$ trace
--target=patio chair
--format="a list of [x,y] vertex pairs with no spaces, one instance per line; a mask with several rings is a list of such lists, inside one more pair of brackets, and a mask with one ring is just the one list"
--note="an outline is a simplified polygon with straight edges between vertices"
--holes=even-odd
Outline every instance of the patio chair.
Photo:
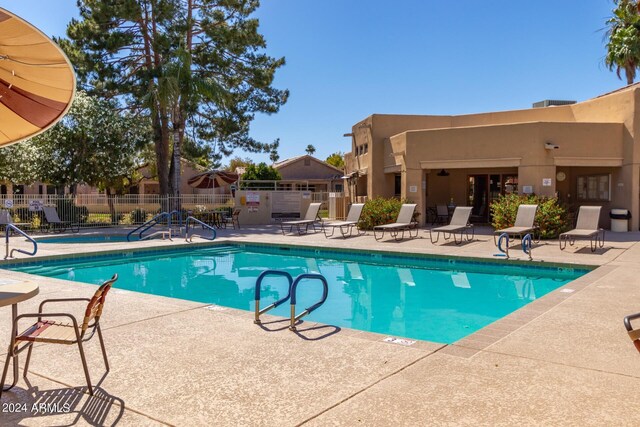
[[497,247],[496,237],[504,233],[508,234],[510,236],[517,236],[521,238],[527,234],[534,233],[539,228],[534,225],[538,205],[534,205],[520,204],[518,207],[514,226],[496,231],[494,233],[494,243]]
[[[308,208],[304,219],[300,220],[287,221],[281,222],[281,229],[284,236],[286,233],[284,227],[288,226],[290,228],[289,232],[292,233],[293,227],[297,227],[298,234],[303,234],[307,232],[311,225],[316,233],[315,223],[319,221],[322,222],[322,220],[319,215],[319,210],[322,203],[311,203]],[[305,227],[305,231],[303,233],[302,229],[303,225]]]
[[237,208],[232,210],[232,212],[230,216],[225,216],[223,222],[224,227],[225,229],[228,224],[232,225],[234,229],[240,229],[239,218],[240,212],[241,214],[241,209]]
[[13,222],[13,220],[9,211],[7,210],[1,210],[0,213],[0,229],[4,229],[6,225],[11,224],[20,228],[29,227],[31,226],[31,223],[24,222],[18,223]]
[[[345,221],[340,221],[327,223],[323,223],[323,231],[326,237],[328,238],[333,236],[337,227],[340,231],[343,238],[350,237],[352,236],[353,227],[357,229],[357,236],[361,235],[366,233],[358,228],[358,224],[363,210],[364,204],[352,204],[349,210],[347,217]],[[328,229],[331,229],[331,234],[328,234]]]
[[574,245],[576,239],[589,239],[591,252],[595,252],[598,247],[602,248],[604,245],[605,233],[604,229],[598,227],[601,209],[601,206],[580,206],[578,214],[576,228],[567,232],[560,234],[559,239],[560,250],[565,250],[568,241],[570,247]]
[[43,206],[42,209],[44,213],[46,221],[51,229],[60,232],[64,232],[68,228],[75,233],[79,232],[79,225],[75,224],[70,221],[62,221],[59,216],[55,207],[51,206]]
[[[462,243],[463,239],[463,233],[466,233],[467,240],[470,241],[474,239],[474,226],[469,221],[472,209],[472,207],[459,207],[461,206],[455,208],[450,224],[443,226],[431,229],[429,231],[431,243],[434,244],[438,242],[441,232],[445,240],[449,240],[453,236],[455,244],[458,245]],[[460,240],[456,240],[456,233],[460,233]],[[436,237],[435,242],[432,235],[435,231]],[[472,235],[469,238],[469,230],[471,230]]]
[[435,210],[435,216],[432,225],[436,223],[441,223],[446,224],[449,219],[449,210],[447,206],[448,205],[441,204],[437,204]]
[[[100,319],[107,294],[114,282],[119,278],[115,273],[112,278],[105,282],[97,289],[92,298],[69,298],[44,300],[40,305],[37,313],[23,314],[16,317],[12,326],[13,330],[17,331],[21,319],[30,318],[37,319],[37,321],[17,336],[12,336],[0,384],[5,382],[10,359],[17,357],[19,353],[28,348],[23,377],[27,377],[31,355],[35,343],[44,343],[70,345],[77,345],[81,359],[88,388],[89,394],[93,396],[93,389],[90,378],[83,346],[83,343],[89,341],[97,332],[107,373],[110,369],[100,325]],[[88,301],[82,324],[78,324],[76,317],[68,313],[53,312],[47,313],[42,310],[48,303],[71,302],[79,301]],[[57,318],[62,320],[52,320]],[[0,388],[0,396],[2,392]]]
[[[418,236],[417,222],[413,220],[414,211],[417,205],[415,204],[403,204],[397,217],[396,222],[388,224],[376,226],[373,228],[374,234],[374,238],[378,241],[383,240],[385,231],[388,231],[393,238],[397,241],[404,239],[404,232],[408,230],[410,239]],[[415,230],[415,235],[412,234],[412,230]],[[377,232],[381,232],[379,238]],[[398,239],[398,235],[402,236]]]
[[640,352],[640,328],[634,328],[630,322],[635,320],[640,319],[640,313],[637,313],[626,316],[623,321],[626,329],[628,333],[629,337],[632,341],[637,351]]

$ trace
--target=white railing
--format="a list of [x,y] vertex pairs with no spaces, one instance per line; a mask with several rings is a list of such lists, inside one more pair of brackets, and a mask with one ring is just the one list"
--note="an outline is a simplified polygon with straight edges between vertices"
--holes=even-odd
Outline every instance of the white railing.
[[48,195],[26,195],[0,196],[0,209],[9,211],[15,223],[29,223],[34,230],[46,229],[46,220],[42,211],[42,206],[55,206],[61,221],[69,221],[83,228],[113,226],[129,226],[141,224],[158,213],[178,208],[186,212],[192,212],[195,216],[216,210],[231,210],[234,205],[234,200],[232,196],[227,194],[199,194],[183,195],[179,198],[166,196],[152,195],[138,195],[108,196],[101,194],[82,194],[74,197],[70,196]]

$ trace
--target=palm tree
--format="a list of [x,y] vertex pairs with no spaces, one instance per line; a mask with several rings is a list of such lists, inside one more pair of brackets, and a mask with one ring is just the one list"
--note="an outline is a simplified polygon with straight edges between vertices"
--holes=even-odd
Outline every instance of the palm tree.
[[636,0],[615,0],[616,7],[613,11],[613,16],[606,22],[608,27],[607,34],[609,39],[606,46],[607,52],[605,59],[605,63],[610,70],[616,69],[616,73],[619,79],[623,70],[626,76],[627,84],[632,84],[636,75],[636,70],[640,63],[640,3]]
[[306,151],[308,155],[312,155],[314,154],[316,150],[314,146],[311,144],[309,144],[306,149],[305,151]]

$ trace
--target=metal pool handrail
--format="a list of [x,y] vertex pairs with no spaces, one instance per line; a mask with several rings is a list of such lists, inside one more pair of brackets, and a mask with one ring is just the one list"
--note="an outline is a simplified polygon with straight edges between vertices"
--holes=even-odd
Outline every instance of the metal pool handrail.
[[130,237],[132,235],[140,230],[139,235],[139,239],[142,239],[142,234],[146,231],[159,223],[162,218],[169,217],[169,226],[171,221],[170,216],[174,213],[162,212],[155,216],[151,219],[142,224],[127,234],[127,241],[130,242]]
[[213,236],[211,238],[207,238],[203,236],[199,236],[201,237],[210,240],[215,240],[217,233],[215,229],[209,225],[200,220],[197,219],[192,216],[188,216],[185,222],[185,241],[190,242],[191,242],[193,236],[189,236],[189,222],[192,221],[204,227],[209,229],[213,232]]
[[[328,296],[328,284],[326,279],[323,275],[314,273],[310,273],[297,276],[292,285],[290,290],[291,296],[290,323],[289,330],[296,331],[295,323],[303,317],[320,307],[326,300]],[[305,309],[303,312],[296,316],[295,311],[297,285],[304,279],[312,279],[321,281],[323,285],[323,294],[321,300]]]
[[[5,259],[13,257],[13,252],[17,251],[26,255],[33,256],[37,253],[37,242],[25,232],[16,226],[12,224],[6,224],[5,241],[6,239],[6,250]],[[21,249],[15,248],[9,251],[9,239],[11,230],[13,230],[24,237],[29,241],[33,243],[33,252],[29,252]]]
[[529,260],[532,260],[532,238],[531,234],[526,234],[522,239],[522,249],[525,254],[529,256]]
[[[500,252],[505,255],[508,260],[509,256],[509,237],[508,233],[503,233],[499,236],[498,243],[498,248]],[[506,245],[504,249],[503,250],[502,244],[503,240],[506,240]]]
[[[259,275],[256,281],[254,298],[255,302],[255,313],[254,324],[260,324],[261,322],[259,318],[261,314],[263,314],[289,300],[293,281],[292,276],[288,272],[276,270],[266,270]],[[268,306],[261,310],[260,307],[260,302],[261,286],[263,279],[267,276],[281,276],[287,278],[288,282],[288,292],[286,296]]]

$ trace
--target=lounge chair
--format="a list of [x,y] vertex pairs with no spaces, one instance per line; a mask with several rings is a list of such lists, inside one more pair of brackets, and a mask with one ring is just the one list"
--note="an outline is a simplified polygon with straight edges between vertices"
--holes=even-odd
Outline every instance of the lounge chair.
[[[363,210],[364,204],[352,204],[349,210],[346,220],[328,223],[323,223],[323,231],[326,238],[332,237],[336,228],[339,228],[343,238],[352,237],[352,233],[354,226],[357,230],[357,236],[365,233],[358,228],[358,223]],[[328,234],[328,229],[331,229],[331,234]]]
[[[304,219],[300,220],[287,221],[281,222],[281,229],[284,236],[286,233],[284,228],[288,226],[291,229],[288,231],[292,233],[293,227],[297,227],[298,234],[303,234],[307,232],[311,225],[316,233],[315,223],[319,221],[322,222],[322,220],[319,216],[319,210],[322,203],[311,203],[309,206]],[[305,228],[305,232],[302,231],[302,226],[306,227]]]
[[72,232],[77,233],[79,230],[79,225],[75,224],[70,221],[62,221],[59,216],[55,207],[51,206],[43,206],[42,210],[43,210],[46,220],[50,228],[55,230],[59,232],[64,232],[68,227]]
[[604,245],[605,231],[598,226],[600,216],[601,206],[581,206],[579,209],[576,228],[567,232],[560,234],[559,239],[560,250],[565,250],[568,241],[570,247],[574,245],[576,239],[589,239],[591,252],[595,252],[598,247],[602,248]]
[[514,236],[521,238],[527,234],[536,232],[535,231],[539,228],[534,225],[538,205],[531,205],[521,204],[518,208],[515,223],[513,227],[511,227],[495,231],[494,236],[494,244],[497,246],[496,236],[506,233],[509,237]]
[[[17,358],[19,353],[28,348],[27,357],[25,363],[23,377],[27,376],[32,351],[34,343],[45,343],[71,345],[77,345],[81,358],[89,394],[94,395],[83,347],[83,343],[90,340],[96,332],[98,336],[106,369],[109,373],[109,366],[99,320],[104,306],[106,296],[112,285],[118,278],[117,273],[109,280],[103,283],[96,291],[92,298],[75,298],[53,299],[44,300],[39,307],[38,313],[18,315],[13,322],[12,329],[17,332],[20,319],[33,319],[37,321],[17,336],[12,335],[0,384],[4,384],[11,358]],[[84,301],[88,302],[82,324],[79,326],[77,319],[71,314],[54,311],[50,313],[43,312],[44,306],[49,303],[68,302],[77,302]],[[3,392],[0,387],[0,397]]]
[[[414,238],[418,236],[418,232],[417,223],[413,219],[414,212],[417,205],[415,204],[403,204],[397,217],[396,222],[388,224],[376,226],[373,228],[374,234],[374,238],[379,241],[384,238],[384,234],[387,230],[396,241],[404,239],[404,232],[409,230],[409,237]],[[412,230],[415,230],[415,235],[412,234]],[[379,238],[377,232],[381,232]],[[399,234],[402,233],[400,238],[398,239]]]
[[6,225],[11,224],[17,227],[22,228],[31,226],[31,223],[24,222],[18,223],[13,222],[10,212],[6,210],[2,210],[1,212],[0,210],[0,229],[4,229]]
[[[455,208],[450,224],[443,226],[434,228],[429,230],[431,243],[434,244],[438,242],[441,232],[445,240],[449,240],[453,236],[455,244],[458,245],[462,243],[463,239],[463,233],[466,232],[467,240],[470,241],[474,238],[474,227],[469,221],[472,209],[472,207],[459,207],[461,206]],[[460,240],[456,240],[456,233],[460,233]],[[432,236],[435,231],[436,237],[435,242]],[[472,234],[469,238],[469,230],[471,230]]]

